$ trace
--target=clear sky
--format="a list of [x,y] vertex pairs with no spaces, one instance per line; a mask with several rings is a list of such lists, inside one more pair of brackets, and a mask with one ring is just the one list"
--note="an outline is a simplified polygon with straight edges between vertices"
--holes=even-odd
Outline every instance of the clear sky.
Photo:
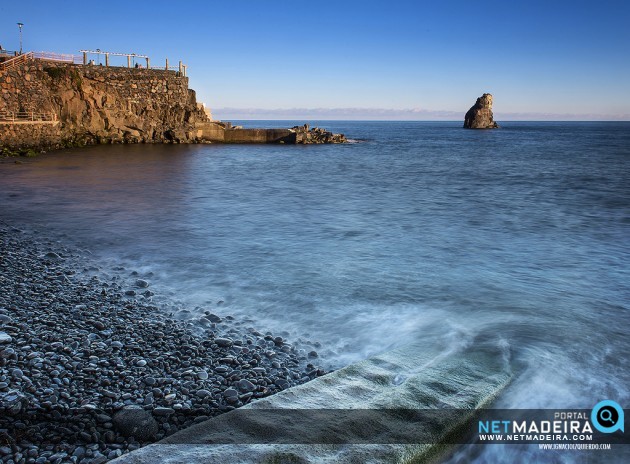
[[188,67],[191,87],[197,91],[198,100],[212,108],[216,118],[230,118],[405,119],[459,119],[483,92],[493,93],[495,119],[617,119],[630,120],[630,2],[601,0],[443,1],[268,1],[252,0],[230,1],[130,1],[108,0],[104,2],[0,0],[0,44],[8,50],[20,48],[17,22],[23,22],[23,50],[76,53],[83,48],[150,55],[153,65],[182,60]]

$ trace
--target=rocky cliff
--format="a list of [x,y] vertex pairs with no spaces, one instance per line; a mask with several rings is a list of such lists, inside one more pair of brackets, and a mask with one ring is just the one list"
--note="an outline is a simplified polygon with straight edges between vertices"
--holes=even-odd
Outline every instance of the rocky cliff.
[[179,142],[194,141],[194,129],[197,122],[207,120],[206,113],[196,105],[195,91],[188,89],[188,78],[171,71],[90,66],[63,65],[37,60],[32,60],[22,66],[0,74],[0,86],[2,93],[0,100],[0,112],[7,114],[44,113],[53,115],[60,123],[58,145],[78,145],[98,143]]
[[484,129],[499,128],[498,124],[494,121],[493,116],[492,107],[493,99],[492,95],[488,93],[484,93],[481,97],[478,98],[474,106],[471,107],[465,115],[464,128],[477,129]]
[[126,68],[64,64],[32,59],[10,70],[0,70],[0,149],[44,149],[104,143],[345,143],[345,137],[319,129],[310,129],[306,126],[292,129],[243,129],[218,121],[212,121],[202,105],[197,105],[195,92],[188,88],[188,78],[177,72],[142,68]]

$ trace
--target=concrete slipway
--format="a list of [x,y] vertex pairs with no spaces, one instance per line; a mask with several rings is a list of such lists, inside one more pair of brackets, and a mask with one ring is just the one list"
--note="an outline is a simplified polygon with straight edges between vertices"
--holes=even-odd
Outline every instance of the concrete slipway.
[[[157,443],[140,449],[112,461],[118,464],[163,463],[393,463],[426,462],[438,459],[451,449],[454,434],[471,432],[462,429],[462,425],[475,409],[487,406],[505,387],[512,377],[505,351],[494,342],[480,341],[473,346],[450,353],[428,353],[417,346],[408,345],[351,365],[302,385],[281,392],[183,430]],[[378,419],[392,410],[440,410],[446,413],[420,422],[411,420],[404,414],[394,419]],[[404,434],[406,429],[416,431],[429,444],[417,444]],[[325,417],[327,431],[322,431],[320,417]],[[280,417],[265,417],[274,413],[288,414]],[[330,410],[345,410],[338,414],[329,414]],[[391,428],[404,432],[396,435]]]

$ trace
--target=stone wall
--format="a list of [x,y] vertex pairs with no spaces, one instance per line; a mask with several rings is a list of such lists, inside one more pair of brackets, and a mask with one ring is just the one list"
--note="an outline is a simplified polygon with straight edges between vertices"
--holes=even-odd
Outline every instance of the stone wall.
[[[204,111],[197,106],[195,92],[188,88],[188,79],[177,72],[142,68],[126,68],[62,64],[38,60],[33,60],[12,70],[0,72],[0,113],[29,111],[54,113],[60,122],[59,143],[67,145],[102,143],[175,142],[188,142],[196,140],[195,124],[209,120]],[[13,139],[5,124],[0,129],[0,145],[11,147],[18,143],[18,139]]]
[[[59,122],[26,123],[27,122],[7,123],[0,122],[0,147],[5,146],[11,149],[26,149],[36,147],[40,149],[51,149],[60,148],[61,138],[61,126]],[[9,140],[12,143],[4,143]]]

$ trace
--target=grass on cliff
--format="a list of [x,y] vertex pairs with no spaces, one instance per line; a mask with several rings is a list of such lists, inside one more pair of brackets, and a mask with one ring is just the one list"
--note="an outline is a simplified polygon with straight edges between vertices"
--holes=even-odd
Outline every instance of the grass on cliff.
[[77,69],[71,69],[68,67],[45,67],[44,70],[53,80],[60,80],[64,78],[69,78],[74,86],[78,89],[81,89],[82,85],[82,77]]

